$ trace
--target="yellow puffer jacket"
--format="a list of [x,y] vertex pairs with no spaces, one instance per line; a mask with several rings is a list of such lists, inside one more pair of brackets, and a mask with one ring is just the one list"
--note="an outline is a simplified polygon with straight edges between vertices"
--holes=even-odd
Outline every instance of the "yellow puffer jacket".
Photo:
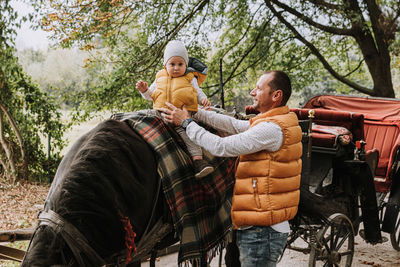
[[270,226],[293,218],[297,212],[300,196],[300,183],[302,146],[301,142],[302,136],[302,132],[299,126],[297,117],[294,113],[290,112],[288,106],[276,108],[265,113],[260,114],[254,118],[250,120],[250,128],[261,122],[273,122],[281,127],[283,134],[283,140],[281,148],[275,152],[261,151],[251,154],[240,156],[236,174],[236,181],[234,191],[232,211],[232,220],[235,228],[254,225],[263,226]]
[[153,104],[153,108],[159,110],[164,107],[166,108],[165,102],[171,103],[177,107],[182,108],[184,104],[188,110],[197,112],[198,105],[197,100],[197,92],[195,88],[190,84],[194,76],[194,72],[190,72],[183,76],[175,78],[170,77],[165,69],[163,69],[157,73],[156,78],[156,88],[152,94]]

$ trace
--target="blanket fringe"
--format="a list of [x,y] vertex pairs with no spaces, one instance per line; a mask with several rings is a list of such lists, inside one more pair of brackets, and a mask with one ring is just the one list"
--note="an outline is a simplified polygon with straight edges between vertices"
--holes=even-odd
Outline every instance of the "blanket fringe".
[[[224,239],[223,241],[207,251],[205,257],[207,264],[210,264],[214,257],[218,256],[216,255],[221,255],[224,248],[226,248],[228,241]],[[199,267],[203,266],[200,264],[202,263],[201,258],[203,257],[199,257],[193,258],[182,261],[183,262],[178,263],[178,267],[189,267],[194,266]]]
[[208,251],[206,255],[207,263],[210,263],[214,257],[218,256],[216,255],[221,255],[224,248],[226,248],[227,242],[228,241],[224,240],[213,248]]

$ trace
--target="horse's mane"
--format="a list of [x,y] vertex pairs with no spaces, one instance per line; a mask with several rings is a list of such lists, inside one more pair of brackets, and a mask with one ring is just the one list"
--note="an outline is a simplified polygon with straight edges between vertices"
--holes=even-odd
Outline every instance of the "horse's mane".
[[[126,234],[123,228],[122,217],[128,217],[133,229],[138,235],[138,239],[146,226],[147,220],[150,216],[153,200],[157,191],[157,178],[155,158],[149,146],[124,122],[109,120],[102,123],[81,138],[67,154],[66,164],[61,164],[57,173],[45,205],[45,210],[51,209],[57,213],[73,225],[90,240],[90,245],[103,257],[109,256],[111,252],[119,251],[125,249],[124,239]],[[55,249],[54,236],[46,230],[40,230],[36,233],[42,236],[40,240],[47,240],[47,249]],[[43,253],[38,251],[33,253]]]

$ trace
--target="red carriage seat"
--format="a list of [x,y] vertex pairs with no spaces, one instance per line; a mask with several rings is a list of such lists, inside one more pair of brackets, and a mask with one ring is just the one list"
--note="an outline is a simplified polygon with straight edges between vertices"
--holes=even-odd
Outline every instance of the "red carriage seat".
[[366,144],[366,150],[378,149],[379,153],[379,161],[375,173],[375,186],[377,191],[382,192],[387,192],[391,184],[391,178],[392,166],[395,160],[396,154],[400,145],[400,101],[396,99],[365,97],[360,97],[337,95],[322,95],[311,98],[303,107],[321,110],[358,112],[364,114],[364,132]]
[[396,152],[400,144],[400,123],[387,122],[369,121],[365,121],[364,127],[365,131],[366,150],[370,150],[374,148],[378,149],[379,153],[380,153],[379,160],[376,171],[376,176],[384,178],[390,175],[391,168],[389,168],[393,163]]
[[[313,146],[329,147],[331,148],[335,146],[337,142],[338,136],[344,135],[346,139],[357,140],[363,140],[364,138],[363,115],[361,114],[342,111],[334,111],[330,110],[314,109],[315,112],[313,122],[314,123],[312,137]],[[291,111],[297,114],[299,120],[307,120],[309,115],[309,109],[291,109]]]

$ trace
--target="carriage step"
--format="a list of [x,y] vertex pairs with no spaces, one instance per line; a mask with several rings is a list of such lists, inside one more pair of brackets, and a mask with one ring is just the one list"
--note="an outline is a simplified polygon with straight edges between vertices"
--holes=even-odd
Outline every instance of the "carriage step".
[[[365,233],[364,229],[360,229],[359,232],[360,237],[361,237],[367,242],[368,242],[365,237]],[[383,236],[381,236],[381,240],[380,240],[376,243],[384,243],[388,241],[388,238]]]

